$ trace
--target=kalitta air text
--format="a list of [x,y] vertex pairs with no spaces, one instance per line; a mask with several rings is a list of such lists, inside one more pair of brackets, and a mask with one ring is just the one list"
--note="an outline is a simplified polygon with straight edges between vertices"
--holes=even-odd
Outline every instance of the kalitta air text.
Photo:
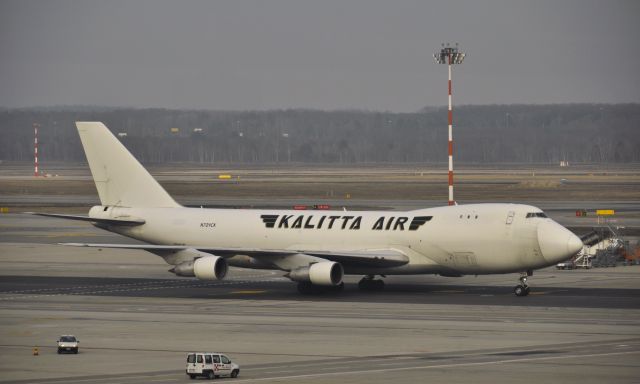
[[[261,215],[261,218],[266,228],[283,229],[325,229],[330,230],[334,229],[339,230],[359,230],[367,224],[363,222],[363,217],[352,215]],[[402,231],[406,230],[413,231],[417,230],[424,224],[432,219],[432,216],[418,216],[412,217],[398,216],[381,216],[370,225],[371,230],[390,231]]]

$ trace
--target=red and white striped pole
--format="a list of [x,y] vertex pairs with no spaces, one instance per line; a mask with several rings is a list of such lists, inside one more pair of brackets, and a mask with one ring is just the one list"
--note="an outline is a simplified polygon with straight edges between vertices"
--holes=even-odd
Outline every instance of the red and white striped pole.
[[38,130],[39,124],[35,123],[33,123],[34,131],[34,176],[37,177],[39,176],[38,157]]
[[456,205],[453,194],[453,182],[454,178],[453,169],[453,158],[452,111],[452,65],[457,64],[461,64],[466,54],[459,52],[457,42],[455,47],[450,47],[448,43],[446,46],[442,43],[442,50],[434,55],[435,62],[439,64],[448,64],[448,205]]
[[455,205],[455,202],[453,194],[453,149],[452,126],[452,81],[451,52],[448,55],[448,205]]

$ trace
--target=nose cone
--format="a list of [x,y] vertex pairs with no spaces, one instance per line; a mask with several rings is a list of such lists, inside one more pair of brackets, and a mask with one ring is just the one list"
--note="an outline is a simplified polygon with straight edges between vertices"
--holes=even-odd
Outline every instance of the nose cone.
[[537,229],[539,246],[542,252],[544,259],[551,263],[557,263],[565,260],[577,254],[582,249],[583,245],[582,241],[570,231],[555,222],[551,220],[545,220],[539,224]]

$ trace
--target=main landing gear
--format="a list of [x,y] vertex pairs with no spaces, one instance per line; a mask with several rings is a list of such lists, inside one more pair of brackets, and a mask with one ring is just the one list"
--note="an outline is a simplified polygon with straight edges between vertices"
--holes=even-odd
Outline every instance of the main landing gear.
[[[358,284],[359,289],[363,291],[379,291],[383,290],[385,285],[384,281],[380,279],[376,280],[374,275],[368,275],[363,277]],[[380,275],[383,277],[385,276]]]
[[530,291],[530,287],[527,284],[527,277],[532,275],[532,271],[528,271],[526,272],[522,272],[519,278],[520,282],[521,283],[514,288],[514,292],[516,296],[525,296],[529,295]]

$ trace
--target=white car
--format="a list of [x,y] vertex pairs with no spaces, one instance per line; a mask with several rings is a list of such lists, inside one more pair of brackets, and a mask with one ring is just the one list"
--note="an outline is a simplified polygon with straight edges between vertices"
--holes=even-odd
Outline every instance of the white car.
[[575,269],[575,263],[571,261],[565,261],[567,262],[563,262],[556,264],[556,268],[564,270],[567,269],[572,270],[570,269]]
[[71,352],[77,355],[78,351],[79,340],[75,336],[71,335],[62,335],[57,342],[57,350],[58,354],[65,352]]
[[234,378],[238,376],[240,371],[240,366],[232,362],[228,357],[223,354],[214,352],[203,352],[199,353],[189,353],[187,356],[186,373],[192,380],[199,376],[203,376],[209,379],[212,379],[220,377],[230,377]]

